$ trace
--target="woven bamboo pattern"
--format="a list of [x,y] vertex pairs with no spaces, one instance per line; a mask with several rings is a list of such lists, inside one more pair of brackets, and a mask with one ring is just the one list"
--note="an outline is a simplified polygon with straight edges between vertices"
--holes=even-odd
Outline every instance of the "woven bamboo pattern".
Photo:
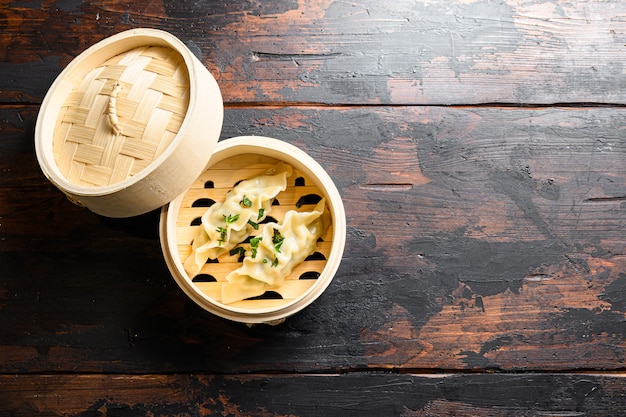
[[[262,174],[278,162],[275,158],[254,154],[243,154],[220,161],[205,171],[186,192],[176,217],[176,235],[168,238],[175,238],[178,252],[172,256],[178,256],[183,263],[191,252],[191,244],[199,228],[198,221],[212,202],[219,202],[224,200],[226,192],[239,181]],[[271,293],[256,299],[243,300],[229,305],[231,307],[247,309],[252,311],[269,308],[278,308],[288,304],[305,293],[316,283],[316,279],[325,267],[331,249],[333,237],[333,226],[331,225],[318,242],[315,254],[297,266],[287,278],[282,286],[270,289]],[[308,211],[315,206],[307,203],[298,208],[296,203],[306,196],[319,196],[323,195],[311,178],[294,169],[292,176],[288,178],[287,189],[277,195],[276,200],[279,204],[273,206],[268,216],[279,222],[283,220],[286,212],[290,210]],[[201,273],[192,280],[198,290],[217,302],[221,302],[221,287],[226,280],[226,276],[241,265],[237,255],[224,254],[215,261],[210,261],[203,266]],[[253,236],[262,232],[263,223],[258,230],[254,232]],[[249,243],[244,243],[239,246],[249,249]]]
[[91,187],[105,186],[122,181],[144,169],[168,148],[178,133],[189,106],[189,82],[188,71],[180,54],[172,49],[159,46],[146,46],[133,49],[110,58],[87,73],[68,96],[60,111],[53,139],[53,149],[55,160],[62,174],[73,184]]

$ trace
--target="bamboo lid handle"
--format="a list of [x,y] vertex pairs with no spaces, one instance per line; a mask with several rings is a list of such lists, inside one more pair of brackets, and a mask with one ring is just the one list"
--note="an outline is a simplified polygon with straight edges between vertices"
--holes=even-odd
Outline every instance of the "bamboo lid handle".
[[121,86],[119,82],[116,82],[111,91],[109,98],[107,109],[107,113],[109,122],[115,134],[117,135],[121,134],[121,128],[117,114],[116,102],[118,93],[121,89]]

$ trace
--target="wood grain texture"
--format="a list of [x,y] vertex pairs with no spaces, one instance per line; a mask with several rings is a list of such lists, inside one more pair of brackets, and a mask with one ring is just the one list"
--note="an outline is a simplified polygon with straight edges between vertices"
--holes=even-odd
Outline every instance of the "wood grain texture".
[[200,58],[218,80],[226,102],[297,102],[339,104],[470,104],[483,103],[546,104],[570,102],[623,104],[626,96],[623,63],[626,58],[626,4],[619,1],[587,2],[534,2],[510,0],[496,3],[473,1],[396,1],[392,4],[371,0],[350,2],[332,1],[279,0],[268,4],[252,1],[225,2],[195,1],[138,1],[128,4],[116,0],[104,2],[89,1],[24,3],[17,6],[7,1],[0,6],[0,102],[40,102],[48,86],[67,63],[78,53],[107,36],[134,27],[158,27],[178,35]]
[[[0,416],[365,416],[616,416],[626,408],[626,216],[626,87],[623,64],[626,57],[626,3],[619,1],[393,1],[360,0],[194,1],[0,1]],[[334,281],[317,301],[279,326],[247,326],[216,318],[191,302],[178,287],[166,267],[158,240],[159,211],[128,219],[106,219],[72,204],[41,173],[34,154],[33,132],[39,106],[53,80],[74,57],[96,42],[124,29],[155,27],[177,35],[217,79],[227,106],[221,140],[240,135],[264,135],[284,140],[306,151],[330,173],[343,198],[348,224],[346,252]]]
[[343,416],[384,415],[410,417],[440,416],[505,417],[510,416],[547,417],[613,416],[626,406],[624,375],[580,375],[546,374],[524,375],[505,374],[477,375],[414,375],[375,373],[340,375],[262,375],[239,376],[175,375],[30,375],[0,376],[4,415],[18,416],[128,416],[132,415],[171,416],[223,415],[234,416]]
[[351,108],[228,108],[221,140],[240,134],[243,125],[248,134],[263,134],[285,140],[309,152],[332,176],[343,198],[348,221],[346,252],[334,281],[318,301],[280,326],[249,328],[212,317],[185,298],[166,269],[156,235],[158,211],[137,219],[115,220],[102,218],[75,206],[41,177],[32,155],[31,132],[36,114],[33,107],[2,109],[4,144],[0,165],[5,173],[0,194],[2,258],[0,358],[0,371],[161,372],[186,371],[221,372],[267,371],[332,372],[357,368],[471,370],[562,371],[625,368],[625,267],[623,222],[626,169],[626,153],[620,136],[626,114],[623,109],[585,108],[506,109],[409,107]]

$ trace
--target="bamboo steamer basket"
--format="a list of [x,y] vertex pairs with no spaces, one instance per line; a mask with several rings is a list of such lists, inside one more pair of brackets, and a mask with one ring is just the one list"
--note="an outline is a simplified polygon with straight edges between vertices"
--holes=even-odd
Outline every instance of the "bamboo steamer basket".
[[[339,266],[343,253],[346,236],[346,220],[342,200],[332,180],[320,165],[301,149],[277,139],[254,136],[243,136],[219,142],[206,168],[187,190],[162,209],[160,224],[160,238],[165,260],[174,278],[183,291],[197,304],[213,314],[234,321],[251,324],[260,323],[277,324],[309,305],[321,295],[331,282]],[[292,166],[294,173],[288,179],[287,189],[276,196],[276,204],[268,215],[279,222],[288,210],[295,209],[298,201],[313,204],[323,197],[331,216],[331,224],[318,242],[316,252],[295,268],[280,287],[270,289],[262,296],[237,302],[227,305],[222,303],[220,292],[226,275],[240,265],[237,255],[226,254],[204,265],[200,273],[193,278],[188,275],[183,266],[184,261],[191,252],[191,244],[199,227],[199,219],[212,202],[223,201],[227,191],[239,181],[262,173],[280,161]]]
[[165,205],[190,186],[204,168],[212,153],[220,134],[223,118],[223,103],[218,85],[210,73],[179,39],[166,32],[152,29],[132,29],[107,38],[84,51],[71,62],[56,79],[43,100],[35,128],[35,147],[38,161],[45,176],[74,202],[84,206],[98,214],[110,217],[129,217],[149,212]]

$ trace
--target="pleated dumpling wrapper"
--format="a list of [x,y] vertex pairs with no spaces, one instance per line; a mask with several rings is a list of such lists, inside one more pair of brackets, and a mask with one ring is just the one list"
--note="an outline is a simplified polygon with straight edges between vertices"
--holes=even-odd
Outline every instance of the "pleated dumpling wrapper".
[[273,222],[265,224],[261,234],[251,239],[251,250],[246,253],[242,266],[228,274],[226,278],[227,282],[222,287],[222,303],[227,304],[261,295],[268,289],[279,287],[296,266],[302,262],[316,250],[318,240],[330,224],[330,214],[325,209],[325,199],[320,199],[313,211],[303,212],[292,210],[288,211],[280,224]]
[[263,174],[253,178],[242,181],[227,192],[224,201],[214,203],[203,215],[201,219],[201,225],[193,241],[191,255],[184,261],[184,268],[192,277],[198,274],[209,259],[216,259],[246,239],[259,225],[271,211],[273,199],[282,191],[287,188],[287,178],[291,176],[293,171],[290,165],[280,162]]

